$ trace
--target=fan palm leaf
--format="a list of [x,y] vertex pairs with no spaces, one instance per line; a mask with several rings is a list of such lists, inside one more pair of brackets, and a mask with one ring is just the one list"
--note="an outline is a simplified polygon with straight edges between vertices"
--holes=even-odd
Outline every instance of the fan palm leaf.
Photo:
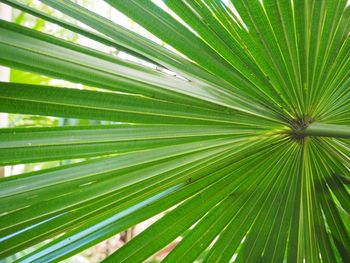
[[0,83],[0,112],[107,121],[114,123],[84,126],[10,128],[0,129],[0,164],[5,165],[86,158],[78,162],[0,179],[0,257],[9,260],[19,251],[28,251],[15,258],[15,262],[55,262],[67,258],[155,215],[163,215],[157,221],[107,258],[105,262],[142,262],[181,236],[181,242],[165,257],[164,262],[305,262],[350,262],[350,205],[349,180],[350,161],[350,8],[345,0],[295,0],[287,1],[265,0],[212,0],[180,1],[162,0],[161,5],[149,0],[105,0],[108,4],[140,25],[170,47],[165,47],[117,24],[69,0],[40,0],[45,4],[87,25],[91,30],[14,0],[0,0],[6,4],[134,57],[131,61],[0,19],[0,65],[91,86],[95,90],[85,90],[20,83]]

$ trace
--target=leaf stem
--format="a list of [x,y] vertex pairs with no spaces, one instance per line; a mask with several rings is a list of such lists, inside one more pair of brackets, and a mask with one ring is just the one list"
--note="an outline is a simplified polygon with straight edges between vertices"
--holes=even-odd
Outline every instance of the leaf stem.
[[309,126],[303,129],[297,130],[295,132],[296,134],[306,136],[320,136],[327,137],[346,138],[350,138],[350,126],[339,125],[329,124],[315,123],[311,123]]

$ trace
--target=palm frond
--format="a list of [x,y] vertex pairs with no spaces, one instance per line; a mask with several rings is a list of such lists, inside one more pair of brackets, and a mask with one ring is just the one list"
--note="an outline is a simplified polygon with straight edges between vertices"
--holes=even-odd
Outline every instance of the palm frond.
[[67,258],[155,215],[161,215],[160,219],[107,258],[105,262],[143,262],[180,236],[182,241],[164,258],[164,262],[312,262],[350,262],[350,202],[349,181],[350,161],[350,7],[345,0],[294,0],[288,1],[266,0],[215,0],[177,1],[163,0],[161,4],[147,0],[105,0],[109,5],[134,21],[167,45],[159,44],[69,0],[40,0],[45,4],[86,25],[89,29],[15,0],[0,0],[6,4],[131,56],[134,60],[128,60],[0,19],[0,65],[90,86],[88,90],[19,83],[0,82],[0,111],[16,114],[25,114],[104,121],[110,123],[85,126],[10,128],[0,129],[0,164],[4,165],[76,159],[73,163],[0,179],[0,259],[19,262],[55,262]]

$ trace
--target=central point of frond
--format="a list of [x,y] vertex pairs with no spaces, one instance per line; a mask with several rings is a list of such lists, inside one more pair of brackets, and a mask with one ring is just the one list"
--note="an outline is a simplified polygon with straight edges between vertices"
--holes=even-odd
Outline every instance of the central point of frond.
[[301,132],[302,130],[306,129],[313,120],[311,117],[307,116],[302,116],[304,117],[298,117],[291,122],[291,126],[290,137],[292,140],[300,142],[301,141],[307,136]]

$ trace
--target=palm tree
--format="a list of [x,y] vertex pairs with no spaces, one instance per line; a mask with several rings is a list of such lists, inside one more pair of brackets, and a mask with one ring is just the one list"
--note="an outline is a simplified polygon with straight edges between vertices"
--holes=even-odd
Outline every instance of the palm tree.
[[231,0],[163,1],[172,13],[149,0],[105,0],[109,5],[126,15],[172,48],[167,48],[154,42],[68,0],[41,0],[46,4],[94,29],[90,30],[13,0],[0,0],[4,3],[135,57],[138,63],[92,49],[31,29],[1,20],[0,25],[0,61],[2,65],[94,87],[94,91],[14,83],[0,83],[0,112],[108,121],[112,124],[80,126],[9,128],[0,130],[0,163],[4,165],[85,158],[79,162],[5,178],[0,180],[0,256],[4,258],[32,247],[18,262],[48,262],[62,260],[162,212],[161,218],[106,259],[107,262],[139,262],[145,260],[181,235],[182,241],[165,257],[164,262],[192,262],[198,258],[205,262],[350,262],[350,200],[349,196],[350,110],[350,8],[345,0]]

